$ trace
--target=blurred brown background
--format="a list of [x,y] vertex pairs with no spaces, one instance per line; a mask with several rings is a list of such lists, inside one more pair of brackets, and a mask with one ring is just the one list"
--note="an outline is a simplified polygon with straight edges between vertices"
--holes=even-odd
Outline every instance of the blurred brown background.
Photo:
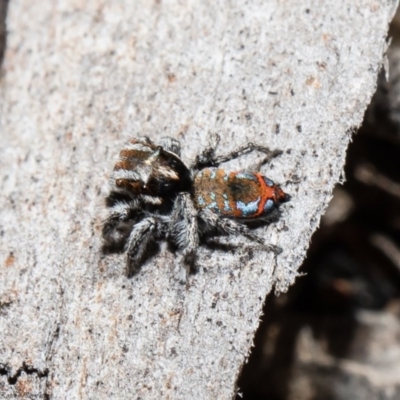
[[[363,125],[353,138],[348,150],[345,172],[346,183],[337,186],[331,203],[313,239],[301,271],[305,273],[285,295],[268,297],[264,309],[264,316],[257,333],[253,351],[239,378],[239,397],[248,400],[335,400],[400,399],[400,127],[400,15],[398,11],[390,30],[392,40],[388,56],[388,68],[383,68],[378,79],[377,91],[365,116]],[[385,79],[389,69],[389,82]]]

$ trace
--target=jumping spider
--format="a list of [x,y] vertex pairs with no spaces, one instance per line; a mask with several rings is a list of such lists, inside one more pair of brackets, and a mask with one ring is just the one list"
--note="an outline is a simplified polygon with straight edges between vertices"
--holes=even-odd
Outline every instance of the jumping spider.
[[217,235],[242,235],[261,244],[269,251],[280,252],[277,247],[267,244],[244,224],[256,220],[266,220],[277,211],[279,204],[288,200],[289,196],[274,182],[258,173],[244,171],[230,172],[217,168],[220,164],[257,150],[268,155],[265,161],[281,153],[261,146],[250,143],[226,155],[216,156],[213,148],[206,149],[198,156],[190,167],[186,166],[180,158],[180,143],[175,139],[167,137],[161,139],[158,146],[147,137],[132,139],[121,151],[110,180],[111,189],[105,201],[111,211],[103,226],[104,250],[127,250],[127,273],[129,277],[139,270],[147,249],[152,241],[164,239],[173,244],[177,250],[181,282],[185,282],[195,260],[200,239],[209,240]]

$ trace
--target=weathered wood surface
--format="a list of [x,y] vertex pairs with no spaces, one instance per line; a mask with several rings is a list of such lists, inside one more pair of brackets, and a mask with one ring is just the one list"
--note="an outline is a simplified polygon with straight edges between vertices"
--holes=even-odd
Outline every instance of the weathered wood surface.
[[[310,238],[331,196],[332,188],[341,178],[346,147],[371,98],[386,47],[387,27],[396,6],[395,1],[358,0],[299,2],[294,1],[176,2],[121,1],[111,2],[61,0],[57,2],[18,0],[10,2],[8,16],[8,39],[1,84],[0,213],[0,396],[33,396],[53,398],[231,399],[239,370],[249,352],[266,293],[274,286],[282,292],[294,282]],[[121,143],[128,137],[139,134],[176,136],[182,140],[184,160],[190,160],[207,145],[211,131],[221,133],[221,152],[253,140],[285,152],[262,170],[293,196],[278,223],[259,230],[269,243],[279,244],[285,251],[276,259],[242,238],[235,239],[237,250],[226,252],[202,248],[198,256],[199,273],[191,277],[188,287],[183,287],[175,280],[173,268],[174,255],[163,247],[160,253],[145,264],[141,275],[129,280],[124,275],[124,255],[101,256],[100,229],[107,178]],[[231,168],[255,166],[262,157],[255,155],[231,163]]]

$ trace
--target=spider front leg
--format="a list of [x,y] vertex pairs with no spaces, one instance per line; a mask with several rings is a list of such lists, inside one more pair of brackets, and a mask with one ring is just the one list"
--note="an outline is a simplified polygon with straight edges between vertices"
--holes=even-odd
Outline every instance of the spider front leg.
[[171,137],[164,137],[160,139],[160,146],[165,150],[173,153],[180,157],[181,153],[181,146],[179,141]]
[[277,254],[281,253],[282,249],[278,247],[273,245],[265,244],[264,240],[250,231],[250,229],[245,225],[234,220],[227,218],[222,218],[218,215],[210,210],[205,209],[199,212],[199,217],[204,223],[203,232],[206,236],[209,231],[215,230],[221,234],[226,235],[242,235],[260,244],[268,251]]
[[[180,157],[181,150],[181,146],[179,141],[177,139],[170,137],[167,136],[165,137],[160,138],[159,142],[159,146],[161,147],[165,150],[173,153]],[[135,141],[146,145],[151,145],[156,146],[156,145],[148,136],[144,135],[138,137]]]
[[191,199],[189,193],[181,193],[176,198],[171,216],[170,226],[171,238],[178,248],[178,255],[179,281],[182,283],[186,283],[189,274],[194,264],[199,243],[197,217],[197,212]]
[[148,217],[134,225],[128,239],[126,244],[127,256],[127,276],[130,277],[137,273],[139,270],[143,261],[144,256],[149,245],[153,238],[163,236],[164,228],[161,222],[152,217]]
[[[194,165],[191,167],[196,170],[200,170],[209,167],[217,167],[223,163],[250,153],[254,151],[258,151],[267,154],[262,163],[263,164],[268,163],[272,159],[283,152],[279,150],[272,150],[267,147],[259,145],[252,143],[248,144],[237,149],[232,151],[229,153],[224,155],[216,156],[215,151],[215,146],[210,147],[205,149],[198,157],[197,155]],[[219,137],[217,134],[217,145],[219,142]]]

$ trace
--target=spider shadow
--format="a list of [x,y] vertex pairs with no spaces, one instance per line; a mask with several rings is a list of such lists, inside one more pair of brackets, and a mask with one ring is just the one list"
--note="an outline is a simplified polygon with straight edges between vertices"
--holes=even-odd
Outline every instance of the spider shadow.
[[214,236],[207,240],[203,237],[200,241],[200,244],[204,246],[213,251],[232,252],[232,253],[240,246],[227,242],[223,242],[219,240],[222,237],[226,237],[228,236],[224,236],[218,235],[220,236]]
[[106,242],[103,242],[101,249],[102,255],[116,254],[123,253],[125,250],[126,243],[135,221],[127,221],[119,223],[115,230],[116,232],[115,237],[111,238]]
[[273,210],[267,215],[261,218],[256,219],[252,220],[237,220],[240,222],[245,224],[248,228],[252,230],[264,227],[278,221],[282,215],[282,211],[280,209],[276,208]]
[[[226,252],[234,252],[238,248],[243,246],[240,244],[235,244],[219,240],[222,238],[228,238],[230,235],[222,234],[216,229],[215,230],[209,231],[200,238],[200,244],[205,246],[211,250],[214,250]],[[249,229],[254,230],[259,228],[264,227],[270,224],[278,221],[282,213],[279,209],[276,209],[268,215],[260,219],[252,220],[239,220],[239,222],[247,226]]]

